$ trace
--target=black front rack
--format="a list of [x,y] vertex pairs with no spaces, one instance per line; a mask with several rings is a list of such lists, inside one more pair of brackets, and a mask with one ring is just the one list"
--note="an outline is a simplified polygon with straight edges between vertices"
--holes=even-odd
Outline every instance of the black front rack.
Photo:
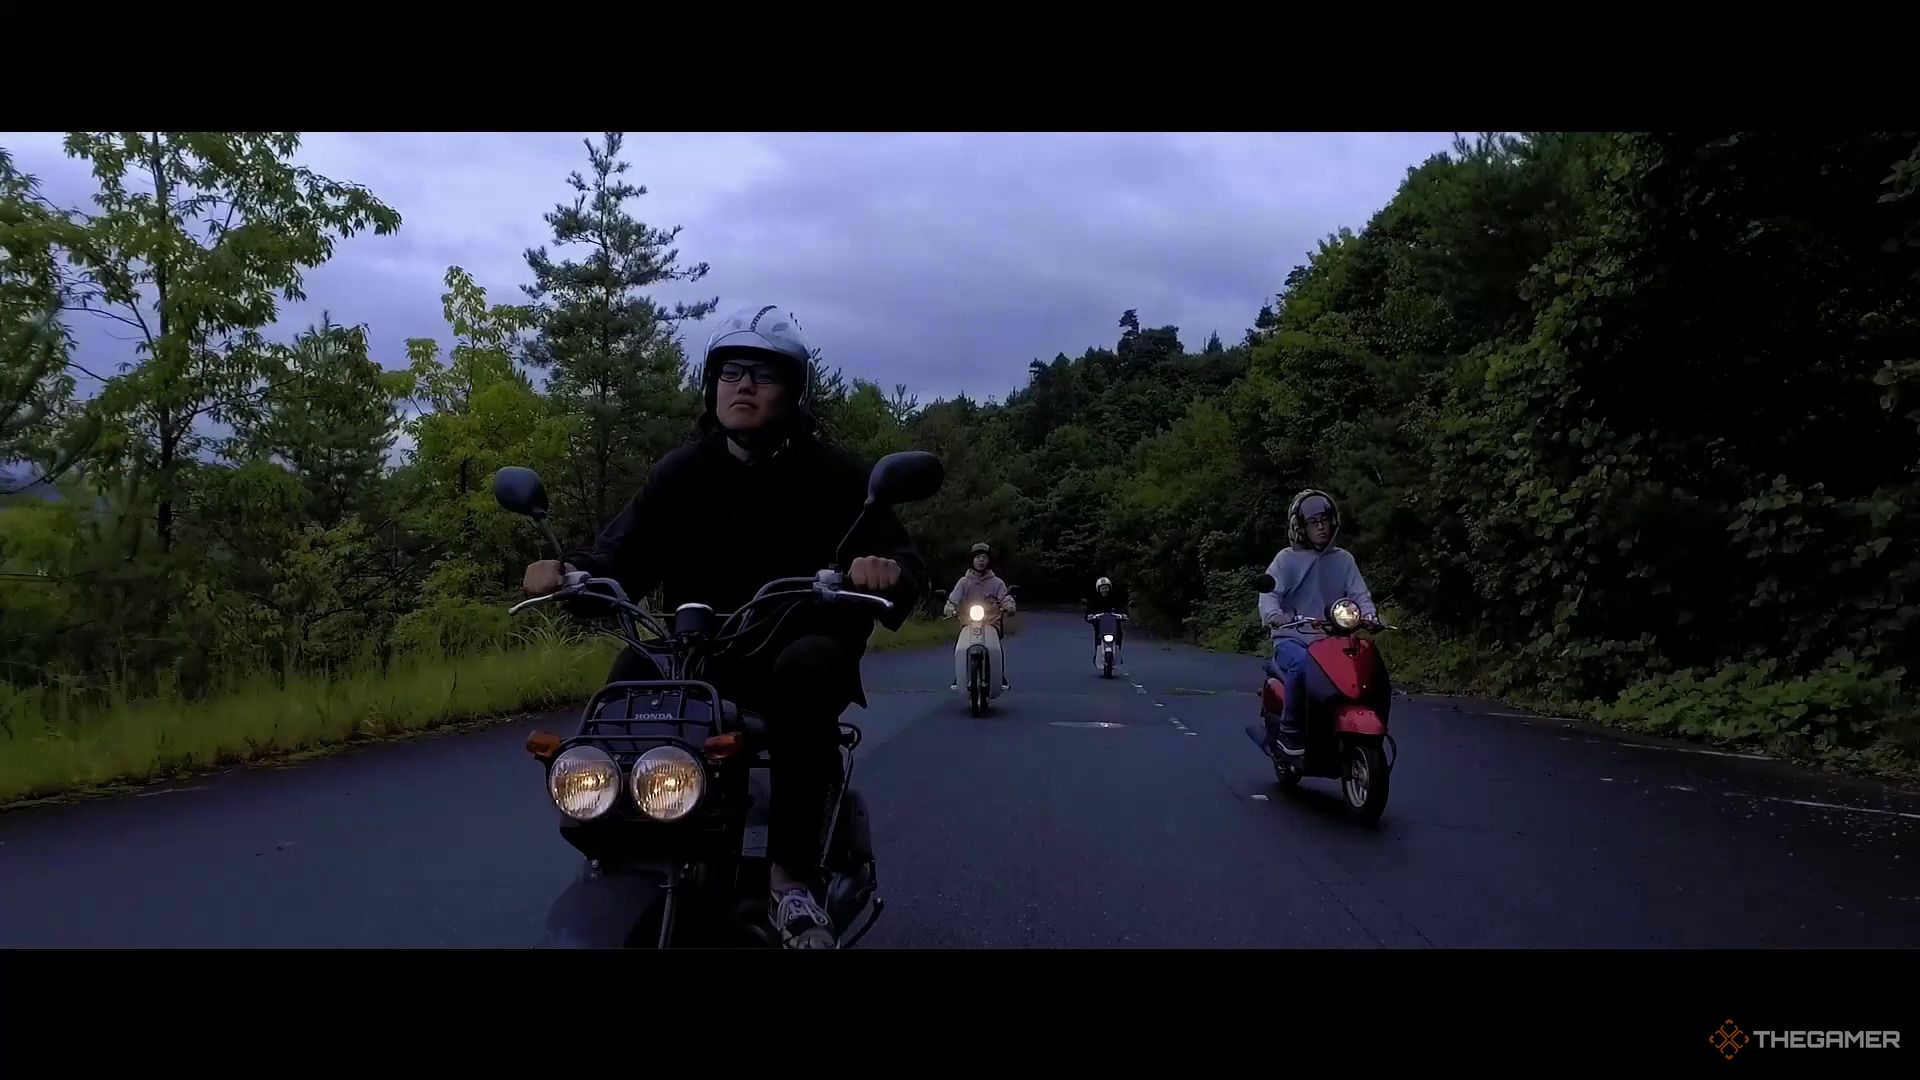
[[[585,741],[607,743],[617,758],[634,751],[634,744],[672,739],[699,748],[709,736],[747,730],[738,707],[725,700],[713,684],[699,680],[635,680],[609,683],[597,690],[586,702],[579,731],[563,743],[568,746]],[[859,746],[864,733],[856,724],[840,720],[838,745],[850,752]],[[621,716],[600,715],[608,704],[618,700]],[[672,729],[669,737],[663,727]]]
[[[699,680],[638,680],[607,683],[594,692],[586,704],[577,737],[603,739],[660,738],[662,725],[670,726],[676,738],[689,741],[688,729],[696,729],[701,737],[723,733],[737,726],[738,715],[711,683]],[[620,715],[606,715],[609,705],[618,701]],[[648,729],[643,735],[634,729],[643,725]]]

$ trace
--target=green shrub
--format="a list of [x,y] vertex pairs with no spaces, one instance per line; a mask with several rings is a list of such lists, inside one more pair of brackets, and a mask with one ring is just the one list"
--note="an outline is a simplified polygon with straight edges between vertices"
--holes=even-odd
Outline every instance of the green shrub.
[[1594,703],[1594,714],[1601,719],[1657,734],[1709,739],[1727,744],[1756,746],[1783,753],[1828,756],[1835,752],[1860,751],[1907,735],[1900,693],[1901,668],[1878,671],[1851,656],[1841,655],[1813,673],[1797,677],[1782,671],[1776,660],[1732,664],[1704,676],[1694,669],[1655,676],[1631,686],[1610,703]]
[[1202,596],[1183,625],[1186,635],[1206,648],[1231,652],[1264,654],[1269,636],[1259,619],[1256,594],[1251,583],[1265,569],[1259,565],[1206,572]]

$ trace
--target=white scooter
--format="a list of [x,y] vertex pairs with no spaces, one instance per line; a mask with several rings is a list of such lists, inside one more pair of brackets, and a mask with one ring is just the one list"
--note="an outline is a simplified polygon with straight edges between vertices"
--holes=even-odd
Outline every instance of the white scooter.
[[1117,663],[1121,662],[1121,647],[1116,640],[1119,635],[1119,624],[1128,621],[1128,615],[1112,612],[1086,616],[1090,624],[1098,623],[1099,641],[1095,648],[1094,665],[1104,678],[1112,678]]
[[1011,604],[1003,609],[997,604],[978,600],[968,603],[954,651],[955,680],[951,688],[966,691],[972,715],[976,717],[984,715],[991,701],[999,697],[1005,689],[1001,636],[996,627],[1002,615],[1013,610]]

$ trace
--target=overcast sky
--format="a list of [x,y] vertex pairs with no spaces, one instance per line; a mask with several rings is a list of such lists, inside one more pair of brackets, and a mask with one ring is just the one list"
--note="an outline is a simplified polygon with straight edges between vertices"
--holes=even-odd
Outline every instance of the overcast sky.
[[[1231,344],[1323,236],[1343,226],[1358,228],[1391,196],[1409,168],[1451,145],[1452,134],[627,134],[628,180],[650,189],[628,206],[652,227],[680,226],[680,262],[712,266],[704,281],[660,289],[658,300],[720,298],[720,311],[772,302],[793,311],[827,362],[888,387],[904,381],[924,402],[960,393],[997,398],[1024,383],[1029,361],[1115,342],[1120,312],[1135,307],[1144,326],[1178,325],[1183,343],[1197,350],[1213,330]],[[448,265],[467,267],[497,302],[522,302],[526,248],[550,242],[542,214],[571,197],[567,173],[586,169],[584,133],[306,134],[300,160],[330,178],[364,184],[404,217],[398,234],[344,240],[331,262],[307,275],[307,302],[282,307],[281,337],[330,311],[337,322],[367,324],[380,361],[400,367],[409,336],[449,337],[438,302]],[[0,142],[56,202],[90,209],[87,164],[64,156],[57,133],[0,133]],[[120,331],[76,325],[82,358],[107,367],[131,355]],[[696,358],[711,327],[690,324],[683,335]]]

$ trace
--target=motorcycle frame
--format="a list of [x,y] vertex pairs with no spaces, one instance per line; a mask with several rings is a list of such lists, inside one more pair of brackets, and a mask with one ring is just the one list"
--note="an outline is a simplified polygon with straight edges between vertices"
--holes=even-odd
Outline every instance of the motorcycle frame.
[[[601,872],[635,873],[664,879],[659,948],[672,940],[681,895],[701,870],[728,870],[722,896],[738,896],[741,872],[766,860],[743,852],[749,812],[736,801],[751,797],[750,774],[755,767],[774,768],[759,745],[750,753],[715,756],[708,743],[716,736],[748,732],[747,717],[759,715],[722,695],[711,682],[683,677],[699,648],[711,642],[702,631],[666,628],[657,618],[631,604],[616,581],[582,577],[577,586],[598,582],[607,585],[621,621],[620,640],[655,661],[670,677],[656,680],[623,680],[603,684],[586,702],[576,733],[560,741],[544,761],[548,774],[559,754],[576,745],[593,745],[612,756],[623,780],[613,808],[597,818],[582,822],[560,813],[562,836]],[[698,806],[685,817],[668,823],[648,819],[630,804],[631,764],[647,751],[662,745],[677,745],[703,764],[708,787]],[[859,725],[840,720],[841,779],[825,821],[821,855],[811,874],[830,894],[836,871],[828,865],[853,777],[853,752],[863,737]],[[822,585],[837,585],[837,573],[807,582],[816,589],[774,591],[807,579],[778,579],[768,582],[748,605],[781,598],[804,604]],[[662,702],[668,694],[676,695],[674,714],[634,718],[633,700],[647,694]],[[856,929],[850,927],[840,947],[852,947],[872,926],[884,908],[884,899],[872,897],[871,916]],[[639,640],[631,607],[662,637],[652,644]],[[623,716],[604,716],[599,712],[617,696],[625,707]],[[687,705],[698,698],[705,705],[700,714],[689,714]],[[737,611],[718,623],[722,629],[742,613]],[[764,620],[777,627],[774,616]]]

